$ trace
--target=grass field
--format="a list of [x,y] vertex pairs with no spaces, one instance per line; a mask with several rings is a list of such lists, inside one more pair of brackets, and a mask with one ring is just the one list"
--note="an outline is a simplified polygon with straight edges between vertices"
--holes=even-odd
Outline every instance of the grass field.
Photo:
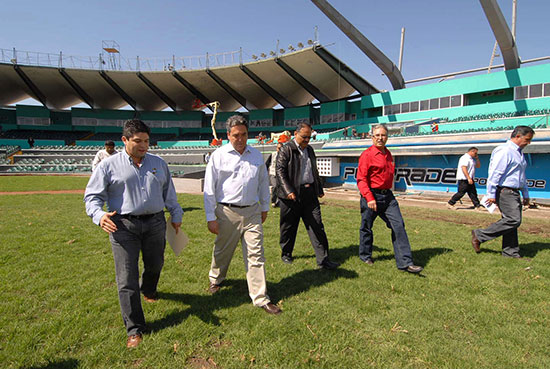
[[[550,302],[548,297],[550,272],[550,221],[526,218],[520,230],[520,241],[523,252],[531,261],[506,259],[500,256],[500,240],[482,244],[483,252],[475,255],[470,244],[470,228],[489,224],[499,217],[485,214],[407,207],[402,208],[413,250],[414,261],[426,268],[421,277],[401,272],[395,268],[389,229],[378,219],[375,231],[375,264],[368,267],[357,258],[359,211],[356,202],[324,200],[322,210],[333,259],[343,264],[334,272],[316,270],[312,250],[302,225],[296,246],[294,265],[281,263],[278,242],[278,210],[271,210],[265,225],[265,248],[269,294],[285,311],[279,316],[271,316],[252,305],[248,297],[241,252],[236,252],[225,287],[214,297],[206,292],[214,236],[207,232],[201,196],[178,195],[185,212],[183,228],[192,241],[178,258],[167,248],[165,265],[159,287],[161,300],[154,304],[143,304],[150,331],[144,338],[144,343],[134,351],[125,348],[125,333],[119,311],[112,256],[107,236],[85,214],[81,194],[0,195],[0,280],[2,284],[0,303],[0,367],[7,368],[447,368],[541,368],[550,366]],[[55,177],[12,178],[0,177],[0,191],[84,188],[83,178]]]

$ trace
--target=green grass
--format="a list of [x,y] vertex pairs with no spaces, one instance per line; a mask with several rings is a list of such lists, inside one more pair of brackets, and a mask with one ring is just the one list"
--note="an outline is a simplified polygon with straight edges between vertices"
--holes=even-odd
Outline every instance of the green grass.
[[[143,304],[150,331],[139,348],[130,351],[125,348],[125,334],[119,310],[111,251],[107,236],[85,214],[81,195],[0,195],[0,280],[2,284],[0,303],[0,366],[8,368],[184,368],[311,368],[544,368],[549,364],[550,306],[548,296],[550,272],[550,242],[547,237],[549,221],[526,218],[520,230],[520,244],[532,262],[501,258],[499,240],[484,244],[482,254],[474,254],[469,242],[470,228],[490,224],[496,216],[474,213],[462,215],[453,211],[402,207],[416,263],[426,267],[421,277],[396,270],[389,231],[379,219],[375,225],[375,264],[369,267],[358,260],[357,250],[360,216],[357,203],[326,199],[322,208],[325,226],[331,245],[331,257],[343,264],[340,270],[329,272],[316,270],[312,249],[302,225],[296,245],[294,265],[281,263],[278,242],[278,210],[271,210],[265,225],[265,248],[269,295],[285,310],[280,316],[271,316],[252,305],[248,296],[241,253],[236,251],[225,287],[214,297],[206,292],[214,236],[207,232],[201,196],[179,195],[180,204],[186,209],[183,227],[192,241],[178,258],[168,249],[159,287],[161,300],[154,304]],[[82,182],[44,177],[23,177],[14,179],[0,178],[1,188],[50,189],[77,188]]]
[[29,191],[42,191],[65,190],[69,190],[84,189],[88,181],[89,177],[87,176],[0,176],[0,192]]

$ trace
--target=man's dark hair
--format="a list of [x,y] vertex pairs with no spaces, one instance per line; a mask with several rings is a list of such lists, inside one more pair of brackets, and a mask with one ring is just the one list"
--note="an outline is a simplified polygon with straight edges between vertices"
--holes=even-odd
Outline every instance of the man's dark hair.
[[132,137],[137,133],[147,133],[149,136],[151,131],[150,129],[144,122],[139,119],[130,119],[125,122],[122,135],[128,139]]
[[311,129],[312,129],[312,125],[308,122],[304,121],[298,123],[296,128],[296,132],[298,132],[303,128],[307,127]]
[[248,132],[248,123],[247,119],[243,116],[239,114],[237,114],[232,116],[227,119],[226,124],[227,132],[229,133],[232,127],[233,127],[241,125],[245,126]]
[[104,144],[105,146],[114,147],[115,145],[114,141],[110,140],[106,140]]
[[469,152],[473,150],[479,151],[477,147],[471,147],[468,149],[468,153]]
[[531,127],[520,125],[521,126],[516,126],[511,134],[511,138],[513,138],[519,135],[520,136],[525,136],[529,134],[535,134],[535,132]]

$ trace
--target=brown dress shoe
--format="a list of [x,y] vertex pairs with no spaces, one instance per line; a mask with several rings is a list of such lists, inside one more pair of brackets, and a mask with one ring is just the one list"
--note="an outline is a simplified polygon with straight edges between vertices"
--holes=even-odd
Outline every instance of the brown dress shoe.
[[142,341],[142,334],[139,333],[134,335],[128,336],[127,341],[127,348],[134,348],[138,346]]
[[423,267],[415,265],[409,265],[409,266],[402,270],[407,272],[410,273],[417,274],[415,273],[420,273],[423,269]]
[[480,250],[480,245],[481,243],[476,236],[475,231],[473,230],[471,231],[472,237],[471,242],[474,249],[476,253],[480,253],[481,249]]
[[207,290],[210,294],[214,294],[218,292],[220,290],[221,286],[216,284],[210,283],[210,284]]
[[155,293],[149,296],[145,295],[143,295],[144,301],[148,302],[149,303],[153,303],[158,301],[158,294],[156,291]]
[[280,314],[282,311],[279,307],[274,304],[270,302],[265,305],[262,306],[262,310],[263,308],[267,313],[271,314],[276,315]]

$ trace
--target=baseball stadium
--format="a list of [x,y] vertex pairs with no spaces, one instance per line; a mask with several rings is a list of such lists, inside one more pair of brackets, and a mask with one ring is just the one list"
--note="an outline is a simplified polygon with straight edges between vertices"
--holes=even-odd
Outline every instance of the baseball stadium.
[[[327,17],[388,80],[392,90],[380,89],[349,66],[338,54],[315,38],[289,46],[278,45],[274,51],[249,55],[241,50],[194,57],[150,58],[123,58],[117,41],[103,41],[101,55],[88,57],[0,48],[0,235],[2,251],[0,271],[2,282],[0,361],[5,368],[368,368],[372,367],[447,368],[539,368],[548,367],[550,248],[550,55],[521,60],[515,40],[515,24],[509,27],[497,0],[479,0],[487,31],[494,35],[495,45],[489,66],[406,80],[398,66],[328,1],[312,0],[314,17]],[[320,200],[332,258],[342,265],[335,271],[317,270],[307,234],[300,225],[293,265],[281,264],[279,242],[279,208],[271,208],[264,226],[264,243],[269,295],[284,312],[277,318],[260,313],[250,303],[241,261],[234,261],[223,290],[214,296],[205,292],[214,238],[206,229],[202,195],[208,156],[229,140],[225,122],[236,113],[248,120],[248,144],[260,151],[266,160],[276,149],[277,143],[291,140],[298,124],[309,123],[316,133],[311,142],[326,195]],[[151,128],[149,151],[167,162],[184,215],[182,227],[191,241],[178,257],[168,247],[157,302],[143,305],[148,324],[143,344],[133,351],[124,348],[109,237],[87,218],[82,200],[96,153],[111,139],[119,152],[125,149],[121,134],[125,121],[138,118]],[[528,126],[536,132],[523,152],[528,165],[525,173],[531,204],[524,208],[519,235],[523,260],[500,258],[500,241],[488,241],[477,255],[470,246],[470,231],[500,219],[500,214],[473,210],[469,199],[463,198],[455,209],[446,209],[447,201],[457,190],[457,167],[460,157],[472,147],[478,148],[480,167],[476,169],[474,181],[481,198],[486,192],[492,151],[508,140],[516,126]],[[357,257],[360,215],[357,182],[359,156],[373,144],[373,127],[383,124],[388,130],[387,146],[395,161],[393,190],[401,205],[415,260],[425,271],[415,276],[394,269],[392,234],[380,220],[374,225],[376,265],[368,266]]]

